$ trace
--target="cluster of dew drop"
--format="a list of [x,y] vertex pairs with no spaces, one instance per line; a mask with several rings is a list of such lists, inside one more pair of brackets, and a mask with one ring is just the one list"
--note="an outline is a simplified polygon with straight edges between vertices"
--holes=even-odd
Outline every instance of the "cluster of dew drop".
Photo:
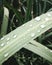
[[[46,13],[47,17],[45,19],[46,23],[49,19],[50,16],[51,18],[51,13]],[[41,17],[39,16],[35,18],[35,21],[40,22],[41,21]],[[46,25],[45,24],[41,24],[40,26],[42,29],[46,27]],[[6,57],[10,54],[8,52],[4,54],[4,57]],[[35,33],[31,33],[31,37],[34,37],[35,35]],[[8,43],[8,42],[10,39],[10,37],[9,37],[5,40],[7,40],[7,45]],[[0,46],[3,47],[4,47],[5,43],[2,43]],[[16,38],[17,37],[16,33],[15,36],[14,34],[12,38]],[[0,41],[2,41],[6,38],[4,37],[0,39],[2,40]],[[34,25],[31,24],[28,26],[32,27]],[[36,31],[39,33],[40,31],[41,30]],[[52,50],[49,51],[52,52]],[[29,29],[28,30],[29,32]],[[46,47],[46,49],[47,49],[47,48]]]
[[[7,42],[6,43],[2,43],[0,46],[3,48],[5,45],[10,43],[9,40],[10,42],[10,38],[9,36],[6,40]],[[8,52],[4,54],[4,57],[6,57],[10,54]],[[13,38],[16,38],[17,36],[18,35],[13,35]],[[1,40],[2,41],[6,38],[4,37],[2,37]]]
[[[50,20],[49,16],[50,17],[51,17],[51,13],[46,13],[47,17],[45,19],[46,22]],[[37,17],[35,18],[36,22],[40,22],[41,21],[41,17]],[[40,26],[42,29],[46,27],[46,25],[45,24],[41,24]],[[35,35],[35,33],[31,33],[31,37],[34,37]],[[42,31],[40,30],[36,31],[39,33]],[[31,24],[30,26],[32,27],[34,25]],[[45,49],[48,49],[46,46]],[[52,52],[52,50],[49,51]]]
[[[47,17],[45,18],[45,22],[49,21],[51,19],[48,17],[51,17],[51,13],[46,13]],[[35,18],[36,23],[37,22],[40,22],[41,21],[41,17],[39,16]],[[46,24],[42,24],[41,23],[40,28],[44,29],[46,26]],[[35,33],[31,33],[31,36],[34,37]],[[37,31],[38,33],[42,31],[40,30]],[[34,25],[31,24],[30,26],[32,27]]]

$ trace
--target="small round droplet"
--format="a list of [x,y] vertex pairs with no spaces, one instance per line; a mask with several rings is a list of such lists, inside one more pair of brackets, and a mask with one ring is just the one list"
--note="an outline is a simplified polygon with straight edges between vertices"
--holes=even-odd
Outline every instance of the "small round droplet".
[[8,40],[6,44],[9,44],[9,42]]
[[46,13],[48,14],[46,15],[50,17],[52,15],[50,13]]
[[3,56],[6,57],[8,56],[8,53],[7,53]]
[[43,24],[39,27],[44,28],[46,26]]
[[45,18],[46,23],[48,20],[49,22],[49,18]]
[[0,39],[3,40],[5,38],[3,37]]
[[31,37],[34,37],[35,35],[35,33],[33,33],[32,32]]
[[40,32],[40,30],[36,31],[39,32]]
[[2,43],[1,46],[2,48],[4,45],[4,43]]
[[21,26],[26,26],[24,24]]
[[13,38],[16,38],[17,36],[18,35],[14,35]]
[[40,21],[40,17],[36,17],[35,19],[36,21]]
[[9,39],[11,38],[7,38],[7,41],[11,40]]
[[28,25],[31,27],[32,27],[32,24]]

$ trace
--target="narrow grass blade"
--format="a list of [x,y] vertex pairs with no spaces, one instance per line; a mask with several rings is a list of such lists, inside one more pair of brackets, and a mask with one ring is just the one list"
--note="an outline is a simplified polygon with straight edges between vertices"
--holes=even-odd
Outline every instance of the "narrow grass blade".
[[[52,51],[51,53],[52,50],[49,49],[45,46],[44,46],[41,44],[33,40],[31,40],[29,44],[25,45],[25,47],[23,47],[39,55],[47,60],[52,63]],[[31,44],[30,45],[30,43],[31,43]]]
[[30,20],[31,19],[31,15],[32,5],[33,0],[29,1],[31,0],[27,0],[27,8],[25,16],[25,21],[23,22],[26,22]]
[[2,24],[1,29],[1,37],[5,35],[6,35],[7,31],[8,24],[9,12],[7,8],[5,6],[4,8],[4,15]]

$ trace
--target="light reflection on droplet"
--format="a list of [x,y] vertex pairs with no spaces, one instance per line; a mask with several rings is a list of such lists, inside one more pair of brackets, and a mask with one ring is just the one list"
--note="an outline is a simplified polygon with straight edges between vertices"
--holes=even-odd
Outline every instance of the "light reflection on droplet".
[[4,45],[4,44],[3,42],[0,46],[3,47]]
[[40,32],[40,30],[36,31],[39,32]]
[[45,25],[43,24],[39,26],[42,28],[45,28]]
[[49,22],[49,18],[45,18],[46,23],[48,20]]
[[35,19],[36,21],[40,21],[42,19],[40,17],[36,17]]
[[17,36],[18,35],[14,35],[13,38],[16,38]]
[[9,44],[9,40],[8,42],[5,44]]
[[5,38],[3,37],[0,39],[3,40]]
[[35,35],[35,33],[31,33],[31,37],[34,37]]
[[31,24],[28,26],[32,27],[34,25]]
[[49,13],[47,13],[47,16],[51,16],[51,14]]
[[3,56],[6,57],[8,56],[8,53],[7,53]]
[[7,38],[7,41],[11,40],[9,39],[11,38]]

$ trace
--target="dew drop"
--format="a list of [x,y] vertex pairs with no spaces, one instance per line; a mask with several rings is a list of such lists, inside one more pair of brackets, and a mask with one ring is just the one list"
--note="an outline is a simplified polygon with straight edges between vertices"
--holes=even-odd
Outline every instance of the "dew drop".
[[11,40],[9,39],[11,38],[7,38],[7,41]]
[[28,25],[31,27],[32,27],[32,24]]
[[51,14],[49,13],[47,13],[47,16],[51,16]]
[[16,38],[17,36],[18,35],[14,35],[13,38]]
[[4,45],[4,43],[2,43],[1,46],[2,48]]
[[35,33],[33,33],[32,32],[31,37],[34,37],[35,35]]
[[24,25],[25,24],[21,25],[24,26]]
[[40,21],[40,17],[36,17],[35,19],[36,21]]
[[8,53],[7,53],[3,56],[6,57],[8,56]]
[[44,24],[39,27],[43,28],[45,27],[45,26]]
[[45,18],[46,23],[48,20],[49,22],[49,18]]
[[5,44],[9,44],[9,40],[8,42]]
[[3,37],[0,39],[3,40],[5,38]]
[[36,31],[39,32],[40,32],[40,30]]

